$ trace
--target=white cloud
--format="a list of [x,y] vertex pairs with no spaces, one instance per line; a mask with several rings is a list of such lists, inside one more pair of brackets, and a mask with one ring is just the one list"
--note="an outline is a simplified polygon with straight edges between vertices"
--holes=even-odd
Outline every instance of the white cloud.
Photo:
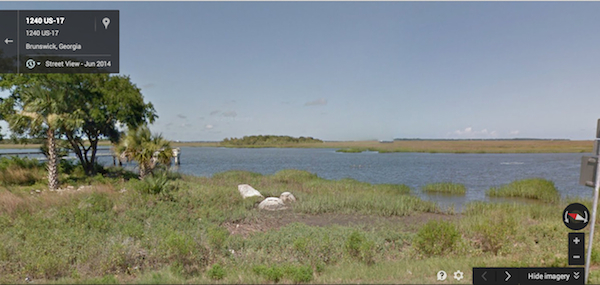
[[472,132],[472,127],[468,127],[463,130],[456,130],[454,133],[458,135],[460,135],[471,134]]
[[323,98],[312,101],[308,102],[307,102],[303,105],[305,106],[318,106],[327,105],[327,100]]
[[213,125],[209,124],[205,125],[205,128],[208,129],[212,129],[215,127]]
[[454,131],[452,134],[462,137],[468,138],[479,137],[481,138],[486,137],[494,137],[498,136],[498,132],[494,130],[495,131],[490,131],[485,128],[479,131],[475,130],[471,127],[466,127],[465,129],[459,130]]
[[512,130],[514,131],[510,131],[510,135],[517,135],[521,132],[518,130]]

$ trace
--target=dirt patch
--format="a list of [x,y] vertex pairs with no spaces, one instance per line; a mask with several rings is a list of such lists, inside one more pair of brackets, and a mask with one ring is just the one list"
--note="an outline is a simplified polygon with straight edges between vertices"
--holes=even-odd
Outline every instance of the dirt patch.
[[293,212],[291,209],[286,211],[266,212],[261,212],[261,216],[250,221],[228,222],[223,225],[228,229],[231,234],[236,234],[244,236],[257,232],[264,232],[273,229],[278,229],[294,222],[301,223],[311,226],[328,226],[332,225],[349,226],[359,226],[367,229],[388,224],[399,224],[408,231],[416,231],[424,224],[428,221],[433,219],[454,220],[460,218],[460,215],[454,215],[430,213],[416,213],[410,216],[398,217],[384,217],[372,215],[350,214],[326,214],[312,215]]

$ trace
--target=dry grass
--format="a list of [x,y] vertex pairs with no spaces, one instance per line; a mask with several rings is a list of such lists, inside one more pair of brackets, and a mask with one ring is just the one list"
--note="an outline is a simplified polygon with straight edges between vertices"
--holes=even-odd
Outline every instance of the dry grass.
[[[296,144],[286,144],[260,147],[295,148],[331,148],[365,150],[369,149],[384,152],[416,152],[439,153],[580,153],[591,152],[593,147],[593,141],[547,140],[471,140],[407,140],[405,141],[395,141],[392,143],[381,143],[378,141],[354,141],[332,142]],[[221,145],[217,142],[173,142],[172,147],[218,147]],[[5,148],[39,148],[39,145],[31,144],[27,145],[11,144],[0,144],[0,149]],[[99,145],[104,146],[110,145],[109,142],[102,141]]]
[[437,152],[442,153],[554,153],[561,152],[570,153],[591,152],[593,147],[593,141],[561,141],[539,140],[511,140],[489,141],[468,141],[464,140],[448,141],[434,141],[395,141],[392,143],[381,143],[377,141],[336,142],[326,142],[322,145],[332,148],[373,148],[383,152],[428,152],[433,153]]
[[[334,142],[295,144],[288,144],[269,146],[260,146],[264,147],[295,148],[331,148],[365,150],[374,150],[382,152],[416,152],[439,153],[578,153],[591,152],[593,147],[593,141],[545,140],[499,140],[495,141],[489,140],[450,140],[446,141],[436,140],[409,140],[405,141],[395,141],[392,143],[381,143],[378,141],[356,141]],[[197,142],[191,143],[181,142],[172,144],[178,147],[186,146],[189,147],[216,147],[220,145],[216,142]]]
[[40,193],[36,193],[35,191],[29,192],[19,191],[21,192],[14,193],[5,188],[0,188],[0,214],[7,214],[11,215],[21,211],[30,213],[54,207],[65,206],[75,199],[83,195],[89,195],[89,193],[104,193],[112,197],[116,194],[111,185],[98,185],[97,186],[87,187],[82,190],[78,191],[76,189],[52,192],[44,190]]
[[42,178],[43,174],[38,171],[33,171],[29,169],[26,169],[15,166],[11,166],[6,169],[0,173],[0,183],[5,184],[14,184],[21,185],[34,184],[38,179]]

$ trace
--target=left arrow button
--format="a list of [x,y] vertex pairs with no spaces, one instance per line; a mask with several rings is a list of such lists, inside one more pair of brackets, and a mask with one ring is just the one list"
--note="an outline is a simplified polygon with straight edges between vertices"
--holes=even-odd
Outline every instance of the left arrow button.
[[13,42],[13,40],[11,39],[6,38],[4,41],[6,45],[7,44],[8,46],[8,44]]

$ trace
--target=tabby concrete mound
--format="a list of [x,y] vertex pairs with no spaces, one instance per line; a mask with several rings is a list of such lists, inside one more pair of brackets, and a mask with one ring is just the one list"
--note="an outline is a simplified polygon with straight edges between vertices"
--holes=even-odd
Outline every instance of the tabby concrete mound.
[[274,211],[287,209],[287,208],[282,200],[282,199],[275,197],[268,197],[259,204],[258,207],[261,210]]
[[295,197],[292,193],[288,192],[284,192],[280,195],[280,199],[285,203],[297,202]]
[[256,196],[260,197],[264,197],[262,194],[251,186],[247,184],[241,184],[237,186],[240,193],[244,199],[250,197],[256,197]]

